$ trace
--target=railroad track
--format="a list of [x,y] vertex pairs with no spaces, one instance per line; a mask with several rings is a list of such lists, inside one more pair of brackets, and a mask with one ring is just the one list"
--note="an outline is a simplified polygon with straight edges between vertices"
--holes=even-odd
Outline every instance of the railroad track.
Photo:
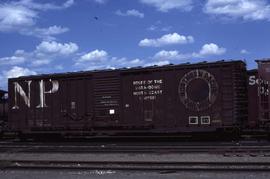
[[230,156],[231,155],[238,155],[247,154],[252,156],[256,156],[260,155],[263,156],[270,157],[270,145],[222,145],[182,145],[179,143],[174,145],[170,144],[165,145],[161,145],[150,143],[149,145],[145,144],[131,144],[133,143],[125,144],[101,144],[97,143],[93,144],[87,144],[87,145],[79,143],[73,144],[68,144],[54,143],[50,144],[42,143],[0,143],[0,152],[3,153],[51,153],[216,153]]
[[[156,171],[163,172],[186,171],[265,171],[270,172],[270,146],[266,143],[261,143],[261,145],[244,145],[225,143],[218,145],[209,144],[199,145],[199,143],[195,143],[188,145],[188,143],[181,145],[181,143],[161,143],[159,146],[158,143],[79,143],[32,143],[0,142],[0,169],[49,169],[65,169],[69,170],[74,169],[100,170],[143,171]],[[236,158],[241,156],[243,160]],[[246,159],[242,157],[248,156]],[[215,154],[222,154],[222,156]]]
[[247,163],[243,162],[164,162],[142,161],[144,162],[132,161],[87,161],[83,162],[69,161],[32,161],[30,160],[26,161],[22,161],[18,160],[8,161],[2,160],[0,163],[0,169],[70,169],[77,169],[100,170],[125,170],[129,171],[133,170],[140,171],[138,170],[149,171],[266,171],[270,172],[270,162],[251,162]]

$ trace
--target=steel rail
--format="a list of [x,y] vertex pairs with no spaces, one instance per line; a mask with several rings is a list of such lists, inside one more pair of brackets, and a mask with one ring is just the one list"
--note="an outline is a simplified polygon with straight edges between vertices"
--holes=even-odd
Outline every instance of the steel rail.
[[185,171],[189,170],[200,171],[266,171],[270,172],[270,162],[251,162],[247,163],[243,162],[167,162],[139,161],[141,162],[133,161],[84,161],[80,162],[76,161],[42,161],[32,160],[34,161],[28,160],[29,161],[23,160],[0,160],[0,169],[77,169],[100,170],[141,170],[145,171],[152,170],[166,171],[170,170],[175,171]]
[[225,156],[233,156],[231,155],[240,156],[246,155],[253,156],[259,156],[270,157],[270,149],[265,150],[259,149],[253,149],[255,150],[247,149],[238,150],[228,149],[225,150],[221,149],[217,150],[209,149],[203,149],[205,150],[197,149],[187,149],[183,150],[177,149],[142,149],[108,149],[104,150],[103,148],[91,149],[83,149],[85,150],[77,149],[57,149],[53,148],[47,149],[32,148],[22,149],[18,149],[14,148],[16,149],[0,149],[0,153],[53,153],[57,153],[61,154],[68,153],[80,154],[89,153],[103,153],[107,154],[114,153],[130,153],[134,154],[139,153],[167,154],[180,153],[192,153],[197,154],[201,153],[214,154],[221,154]]
[[139,146],[139,145],[132,146],[122,145],[87,145],[83,146],[77,145],[35,145],[29,144],[31,145],[0,145],[0,152],[38,152],[36,153],[43,152],[48,152],[61,153],[74,152],[78,153],[93,152],[102,153],[100,152],[115,153],[142,152],[146,153],[151,152],[181,152],[185,153],[204,152],[228,152],[232,153],[235,152],[240,153],[253,152],[257,153],[261,152],[270,153],[270,146],[212,146],[187,146],[173,145],[167,146],[157,145],[153,146],[153,145],[149,146],[143,145]]

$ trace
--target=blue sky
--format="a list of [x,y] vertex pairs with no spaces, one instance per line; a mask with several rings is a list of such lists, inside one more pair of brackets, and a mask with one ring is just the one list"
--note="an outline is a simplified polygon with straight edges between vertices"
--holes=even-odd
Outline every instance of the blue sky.
[[7,78],[25,75],[42,74],[98,69],[156,65],[164,65],[169,63],[178,64],[188,62],[195,63],[201,61],[214,61],[223,59],[228,60],[236,60],[241,59],[246,60],[249,69],[257,67],[253,60],[270,57],[270,2],[266,0],[131,0],[61,0],[57,1],[49,0],[0,0],[0,87],[6,89]]

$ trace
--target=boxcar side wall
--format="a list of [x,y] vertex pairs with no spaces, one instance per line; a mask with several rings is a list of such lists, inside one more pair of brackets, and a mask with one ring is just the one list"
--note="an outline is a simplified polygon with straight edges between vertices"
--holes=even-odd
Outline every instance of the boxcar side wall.
[[220,65],[199,66],[199,65],[186,68],[178,68],[167,70],[159,70],[124,73],[122,74],[123,92],[123,117],[127,125],[139,128],[152,128],[153,130],[165,132],[183,132],[206,131],[213,131],[222,128],[230,128],[239,127],[243,123],[247,116],[247,103],[246,99],[247,95],[246,85],[245,66],[243,63],[232,63],[224,64],[220,63]]
[[1,133],[1,129],[6,121],[8,116],[8,100],[3,98],[1,99],[0,97],[0,131]]
[[234,62],[226,62],[177,66],[145,68],[138,69],[105,71],[86,73],[76,73],[64,75],[49,75],[34,77],[26,77],[9,80],[9,124],[11,130],[25,132],[72,132],[93,134],[97,132],[115,134],[118,132],[169,133],[214,131],[219,129],[239,127],[247,117],[247,105],[246,74],[244,62],[236,61]]
[[100,130],[104,129],[111,130],[114,128],[119,128],[121,124],[119,121],[121,113],[121,82],[120,75],[119,71],[111,71],[113,72],[99,73],[93,74],[93,92],[88,91],[87,95],[92,96],[93,100],[94,119],[93,127],[97,130],[101,129]]
[[270,97],[269,93],[270,89],[270,60],[268,59],[264,60],[261,60],[257,61],[258,65],[258,75],[260,79],[259,88],[260,93],[259,98],[259,115],[261,126],[261,127],[270,129]]
[[9,80],[9,87],[10,100],[9,113],[9,125],[12,130],[24,132],[42,131],[51,132],[56,131],[79,130],[89,127],[89,126],[93,117],[93,106],[91,96],[86,94],[92,91],[91,76],[88,77],[64,78],[42,78],[33,80],[29,79]]
[[259,88],[259,81],[258,74],[257,70],[250,70],[252,71],[248,71],[248,92],[248,127],[253,128],[255,128],[259,126]]

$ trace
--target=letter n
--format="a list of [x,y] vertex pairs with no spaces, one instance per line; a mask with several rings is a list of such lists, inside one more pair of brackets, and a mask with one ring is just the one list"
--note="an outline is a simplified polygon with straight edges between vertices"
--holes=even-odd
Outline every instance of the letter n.
[[14,101],[15,99],[14,103],[15,105],[11,108],[14,109],[19,109],[17,95],[19,94],[22,98],[24,101],[24,102],[29,109],[30,107],[30,92],[31,82],[33,81],[25,81],[28,85],[28,95],[26,95],[26,93],[23,89],[18,82],[17,82],[12,83],[14,84]]

